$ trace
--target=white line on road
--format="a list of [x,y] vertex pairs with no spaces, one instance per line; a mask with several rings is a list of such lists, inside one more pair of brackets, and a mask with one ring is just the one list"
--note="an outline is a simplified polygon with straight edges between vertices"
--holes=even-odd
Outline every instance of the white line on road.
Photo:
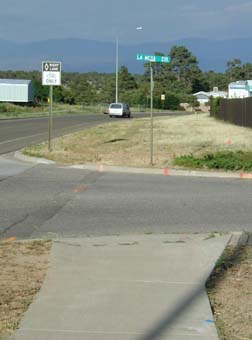
[[[84,123],[73,125],[72,125],[69,127],[65,127],[55,131],[58,132],[62,132],[68,134],[74,133],[76,131],[69,131],[69,129],[76,128],[81,128],[79,127],[88,128],[93,127],[92,122],[83,122]],[[2,142],[0,142],[0,145],[7,144],[13,142],[14,142],[25,139],[34,137],[47,135],[49,133],[44,133],[46,132],[42,133],[26,136],[21,137],[9,140]],[[98,124],[100,123],[99,121]],[[59,137],[54,137],[57,138]],[[89,124],[91,123],[91,125]]]
[[47,133],[38,133],[40,134],[36,134],[28,136],[21,137],[9,140],[2,142],[0,142],[0,145],[9,143],[14,142],[25,139],[34,137],[39,136],[45,135]]

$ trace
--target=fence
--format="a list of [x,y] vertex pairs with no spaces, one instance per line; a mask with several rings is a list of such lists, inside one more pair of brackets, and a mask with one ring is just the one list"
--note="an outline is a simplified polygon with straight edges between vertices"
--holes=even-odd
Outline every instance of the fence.
[[218,118],[222,120],[230,122],[236,125],[248,127],[252,127],[252,97],[247,98],[239,99],[219,99],[219,103],[212,102],[211,109],[211,116]]

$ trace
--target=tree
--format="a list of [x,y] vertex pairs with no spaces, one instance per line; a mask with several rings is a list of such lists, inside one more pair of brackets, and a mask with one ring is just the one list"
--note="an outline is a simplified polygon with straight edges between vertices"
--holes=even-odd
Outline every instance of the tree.
[[[171,48],[169,55],[171,56],[171,64],[157,63],[152,64],[154,76],[155,86],[154,91],[157,96],[168,91],[177,94],[177,93],[188,94],[194,93],[202,90],[207,92],[209,89],[209,83],[205,74],[199,68],[197,59],[186,47],[182,46],[175,46]],[[150,73],[149,64],[145,64],[145,77],[149,79]],[[165,55],[159,52],[158,51],[155,55]]]
[[187,86],[187,93],[194,93],[200,91],[200,90],[207,91],[209,90],[209,85],[207,79],[199,67],[197,58],[184,46],[175,46],[170,49],[171,63],[171,71],[175,74],[178,81],[183,80]]
[[231,60],[227,62],[227,66],[229,70],[233,69],[237,67],[240,67],[242,63],[240,59],[234,58],[236,59]]
[[42,86],[41,81],[35,80],[34,79],[34,84],[35,98],[35,102],[37,103],[46,102],[49,95],[49,87],[47,86]]
[[99,91],[98,94],[98,99],[100,102],[111,103],[115,101],[115,81],[114,77],[110,77],[106,79],[106,82]]
[[75,102],[78,104],[90,104],[96,102],[97,98],[97,94],[95,90],[89,82],[85,80],[82,80],[77,83],[75,83],[73,88],[72,89],[75,98]]
[[245,80],[245,74],[243,69],[241,60],[239,59],[234,59],[227,62],[227,67],[226,74],[229,82],[240,80]]
[[171,71],[176,74],[178,80],[182,78],[187,79],[188,79],[192,71],[199,70],[197,58],[194,56],[192,54],[186,47],[182,46],[175,46],[170,49],[171,62]]
[[209,86],[209,87],[212,91],[213,87],[218,87],[219,90],[225,90],[228,88],[228,84],[229,82],[227,77],[226,74],[222,73],[217,73],[211,70],[205,73],[205,78],[206,76]]
[[248,80],[252,79],[252,64],[250,63],[245,63],[244,65],[243,63],[242,69],[243,67],[244,79],[244,80]]
[[130,90],[136,89],[137,87],[137,85],[133,75],[129,73],[127,68],[126,66],[122,66],[119,71],[118,77],[119,87],[119,94],[120,96],[120,92],[124,92]]

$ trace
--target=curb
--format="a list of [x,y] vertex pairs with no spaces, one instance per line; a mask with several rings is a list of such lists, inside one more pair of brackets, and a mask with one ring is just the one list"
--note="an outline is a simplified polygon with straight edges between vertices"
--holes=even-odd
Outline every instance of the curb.
[[167,168],[159,169],[161,168],[140,168],[112,166],[100,164],[87,164],[83,165],[73,165],[68,167],[74,169],[79,169],[95,171],[104,172],[130,173],[139,174],[151,174],[155,175],[174,176],[194,177],[217,178],[240,179],[252,179],[252,174],[235,173],[221,172],[212,172],[192,170],[179,170]]
[[[241,246],[245,246],[247,245],[252,246],[252,232],[240,231],[233,231],[226,233],[231,236],[230,237],[227,243],[227,246],[234,246],[232,247]],[[42,237],[43,238],[25,239],[17,239],[16,237],[12,237],[1,239],[0,237],[0,243],[3,242],[15,242],[13,241],[20,242],[41,241],[41,240],[46,241],[54,241],[58,242],[62,240],[69,239],[74,239],[76,238],[69,237],[65,238],[60,237],[59,235],[55,233],[56,239],[54,238],[49,238],[51,237],[46,238]],[[181,235],[185,235],[180,233],[176,234],[172,233],[170,234],[153,234],[152,236],[156,237],[157,238],[164,235],[168,236],[177,237],[180,239]],[[137,235],[119,235],[121,236],[135,239],[135,237],[143,237],[148,236],[145,234],[141,234]],[[110,236],[105,236],[109,239],[115,237],[120,237],[117,235],[108,235]],[[84,236],[83,239],[89,239],[91,238],[87,236]],[[101,237],[97,236],[90,237],[95,238],[99,239]],[[206,235],[207,237],[207,233],[203,233],[199,235]],[[220,235],[222,235],[217,232],[213,234]],[[188,236],[193,236],[193,234],[188,234]],[[174,243],[178,243],[178,241],[174,241]]]
[[232,232],[231,235],[230,241],[228,242],[228,246],[234,246],[232,247],[241,246],[252,245],[252,233],[247,232],[243,231],[245,232]]
[[14,154],[14,157],[19,160],[21,160],[27,162],[38,164],[56,164],[56,162],[43,158],[39,158],[35,157],[27,156],[21,153],[20,151],[16,151]]
[[[158,168],[138,168],[130,167],[114,166],[99,164],[87,164],[81,165],[66,165],[62,167],[66,168],[104,172],[127,173],[140,174],[172,176],[196,177],[211,178],[224,178],[231,179],[252,180],[252,173],[242,173],[244,172],[236,173],[207,171],[189,170],[180,170],[168,168],[167,167],[162,169]],[[19,150],[14,153],[15,158],[23,161],[38,164],[47,164],[49,165],[54,164],[58,164],[54,161],[43,158],[40,158],[23,155]]]

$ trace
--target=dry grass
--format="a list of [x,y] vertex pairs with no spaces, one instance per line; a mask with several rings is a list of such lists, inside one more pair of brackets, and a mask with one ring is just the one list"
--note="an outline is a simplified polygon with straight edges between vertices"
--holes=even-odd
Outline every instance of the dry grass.
[[219,332],[220,340],[252,340],[252,246],[244,246],[242,247],[228,247],[223,256],[221,265],[213,273],[208,284],[209,286],[208,290],[216,321]]
[[51,242],[47,241],[34,241],[30,242],[14,242],[0,243],[0,319],[0,340],[5,340],[14,332],[18,325],[23,314],[28,308],[33,299],[34,295],[38,292],[43,282],[46,272],[48,264],[48,257],[51,246]]
[[[105,165],[115,165],[143,167],[149,166],[150,154],[150,121],[147,117],[143,119],[122,120],[112,121],[111,123],[92,128],[72,135],[68,135],[53,141],[53,152],[49,154],[46,144],[26,148],[25,153],[37,157],[43,157],[54,160],[59,163],[68,164],[101,163]],[[196,114],[196,115],[172,117],[156,117],[154,120],[154,161],[156,167],[171,166],[175,157],[189,154],[191,153],[197,156],[209,151],[213,152],[217,151],[232,150],[252,150],[252,129],[236,126],[216,120],[207,114]]]

